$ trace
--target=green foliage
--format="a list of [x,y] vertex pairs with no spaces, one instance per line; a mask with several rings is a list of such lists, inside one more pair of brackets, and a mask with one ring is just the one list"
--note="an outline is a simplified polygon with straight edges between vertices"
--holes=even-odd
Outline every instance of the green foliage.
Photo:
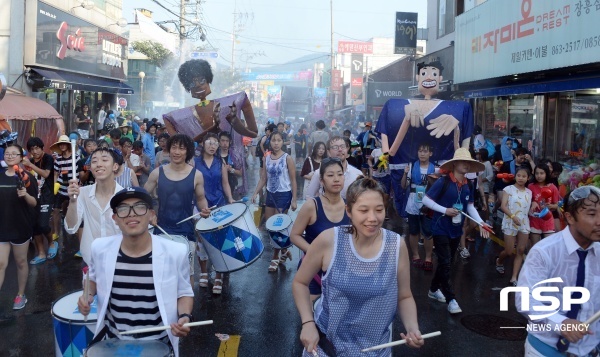
[[148,58],[149,62],[155,65],[160,68],[164,66],[170,61],[174,54],[159,43],[149,40],[145,41],[137,41],[133,42],[132,46],[134,50],[139,52],[143,54]]

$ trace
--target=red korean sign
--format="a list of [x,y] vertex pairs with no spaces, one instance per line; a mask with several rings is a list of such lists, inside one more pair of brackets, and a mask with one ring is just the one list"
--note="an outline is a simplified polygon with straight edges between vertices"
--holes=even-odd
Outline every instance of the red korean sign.
[[369,54],[373,54],[373,43],[371,42],[344,41],[338,41],[338,53],[352,53]]
[[342,85],[342,81],[341,70],[333,70],[332,73],[333,74],[332,76],[331,89],[334,91],[341,91]]

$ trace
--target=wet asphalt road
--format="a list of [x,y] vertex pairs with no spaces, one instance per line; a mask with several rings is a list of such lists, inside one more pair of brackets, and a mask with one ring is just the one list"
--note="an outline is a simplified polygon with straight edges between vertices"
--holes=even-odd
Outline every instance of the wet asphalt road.
[[[199,287],[197,281],[199,268],[196,264],[195,303],[193,313],[197,320],[215,320],[213,325],[193,328],[191,334],[181,341],[180,350],[182,356],[301,356],[302,347],[299,341],[300,323],[291,292],[291,283],[296,271],[299,249],[293,248],[294,261],[288,262],[275,273],[268,273],[267,269],[272,253],[268,235],[261,229],[265,251],[257,261],[248,268],[226,275],[222,296],[212,295],[211,290]],[[499,289],[508,285],[509,270],[503,278],[494,269],[494,256],[502,249],[496,242],[478,239],[469,245],[472,257],[468,260],[456,259],[453,268],[453,283],[463,314],[449,315],[446,305],[427,298],[427,292],[433,273],[411,268],[411,288],[417,304],[421,333],[441,331],[443,335],[428,340],[419,351],[400,346],[393,348],[394,356],[523,356],[523,338],[518,336],[516,341],[499,340],[506,332],[499,329],[506,321],[499,321],[497,317],[504,317],[515,326],[525,321],[514,309],[513,303],[509,312],[499,312]],[[81,260],[75,257],[77,238],[63,233],[60,242],[61,248],[56,258],[38,266],[31,266],[26,293],[29,302],[23,310],[13,312],[12,301],[16,293],[16,269],[12,258],[7,270],[4,285],[0,291],[0,356],[54,356],[54,336],[50,311],[51,303],[63,295],[81,288],[79,269]],[[403,220],[393,215],[385,226],[398,232],[403,232]],[[239,347],[234,342],[234,337],[225,345],[216,337],[216,333],[239,336]],[[399,320],[394,323],[394,339],[398,339],[403,329]],[[478,332],[467,329],[467,324]]]

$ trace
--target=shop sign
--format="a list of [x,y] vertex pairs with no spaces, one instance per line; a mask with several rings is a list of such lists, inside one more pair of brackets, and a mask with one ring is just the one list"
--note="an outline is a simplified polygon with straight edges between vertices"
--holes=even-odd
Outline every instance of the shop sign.
[[600,6],[594,5],[592,1],[567,0],[559,1],[532,0],[490,0],[457,17],[455,21],[455,74],[454,83],[462,83],[491,78],[578,65],[594,62],[600,55],[600,36],[589,29],[596,29],[600,15]]
[[37,20],[29,25],[36,27],[26,30],[35,35],[35,43],[26,44],[25,53],[25,64],[57,69],[120,80],[126,78],[126,73],[128,42],[126,38],[119,36],[41,1],[37,1]]
[[336,70],[335,68],[332,72],[333,76],[332,77],[331,85],[331,89],[338,92],[341,91],[342,85],[342,79],[341,70]]
[[416,54],[417,30],[418,13],[400,12],[396,12],[395,31],[395,37],[394,54],[403,54],[412,55]]
[[389,99],[398,98],[409,98],[409,87],[413,84],[410,80],[403,82],[374,82],[368,83],[367,98],[367,105],[376,106],[384,105]]
[[351,99],[355,100],[362,99],[362,94],[364,63],[364,55],[362,54],[353,53],[351,56],[351,86],[350,84],[351,92]]
[[338,41],[338,53],[350,53],[369,54],[373,54],[373,42],[365,42],[343,41]]
[[118,98],[118,106],[123,109],[127,107],[127,102],[126,98],[120,97],[122,98]]

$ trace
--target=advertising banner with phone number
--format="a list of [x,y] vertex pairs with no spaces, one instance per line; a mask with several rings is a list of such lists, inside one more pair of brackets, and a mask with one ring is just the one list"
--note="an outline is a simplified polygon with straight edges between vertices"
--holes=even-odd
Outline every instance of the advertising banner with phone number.
[[455,65],[454,84],[523,73],[532,72],[597,62],[600,57],[600,31],[597,26],[600,15],[600,1],[563,0],[559,1],[533,0],[490,0],[455,18]]

